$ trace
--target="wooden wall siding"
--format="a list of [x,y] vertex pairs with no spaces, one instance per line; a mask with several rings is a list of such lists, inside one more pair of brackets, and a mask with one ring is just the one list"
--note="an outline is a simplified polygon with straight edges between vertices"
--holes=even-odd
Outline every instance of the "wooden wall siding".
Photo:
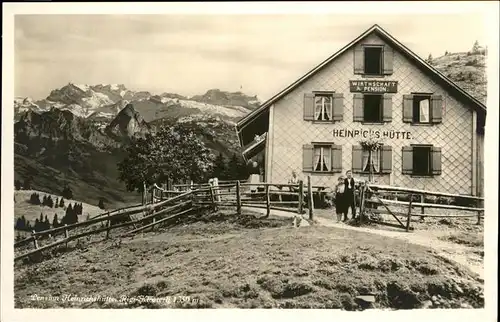
[[[353,93],[349,92],[349,80],[371,80],[354,74],[353,60],[354,54],[351,49],[280,100],[275,103],[272,116],[273,124],[269,142],[273,147],[272,156],[268,156],[271,168],[269,181],[278,183],[287,181],[293,169],[304,178],[307,174],[302,173],[302,148],[304,144],[316,141],[329,141],[342,146],[342,160],[343,173],[352,166],[352,145],[359,143],[359,138],[333,138],[332,129],[362,129],[408,131],[412,133],[412,139],[395,139],[386,141],[393,147],[393,169],[391,174],[376,177],[376,181],[381,184],[390,184],[428,190],[444,191],[460,194],[470,194],[472,187],[472,167],[471,163],[472,143],[472,111],[447,93],[443,87],[437,84],[395,50],[393,63],[394,73],[378,79],[398,81],[398,93],[392,95],[392,122],[385,125],[365,125],[353,122]],[[404,95],[412,92],[430,92],[442,96],[444,104],[442,124],[431,126],[413,126],[403,122],[402,109]],[[402,147],[411,144],[433,144],[442,148],[442,175],[431,178],[413,178],[407,175],[402,175]],[[315,124],[303,120],[304,94],[314,91],[333,91],[344,94],[344,114],[342,123]],[[339,174],[326,175],[312,174],[312,185],[334,185]],[[385,44],[377,35],[371,35],[363,42],[373,44]]]

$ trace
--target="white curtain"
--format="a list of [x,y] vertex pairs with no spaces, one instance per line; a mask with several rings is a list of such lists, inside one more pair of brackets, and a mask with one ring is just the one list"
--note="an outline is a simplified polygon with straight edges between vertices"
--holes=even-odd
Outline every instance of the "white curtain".
[[322,154],[324,166],[324,171],[330,171],[331,167],[331,157],[330,152],[331,154],[331,149],[326,148],[322,148],[323,153]]
[[314,116],[316,120],[319,119],[320,119],[320,115],[322,112],[322,97],[316,97],[315,102],[315,114]]
[[372,160],[374,172],[376,173],[380,172],[380,160],[381,150],[377,150],[372,152]]
[[368,167],[369,161],[369,151],[365,149],[364,148],[362,155],[362,167],[363,171],[367,171],[368,173],[369,169]]
[[426,99],[419,102],[420,120],[420,122],[429,122],[429,99]]
[[314,169],[317,171],[321,170],[321,166],[320,162],[321,156],[321,148],[315,148],[314,153]]
[[332,119],[331,110],[332,105],[332,101],[331,97],[324,97],[323,100],[323,107],[325,115],[323,119],[326,120],[330,120]]

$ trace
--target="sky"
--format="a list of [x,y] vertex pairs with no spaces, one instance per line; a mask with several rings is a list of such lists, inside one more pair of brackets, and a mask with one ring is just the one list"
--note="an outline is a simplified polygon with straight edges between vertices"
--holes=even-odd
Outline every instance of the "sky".
[[112,15],[53,15],[43,14],[38,15],[16,15],[14,22],[14,44],[15,96],[39,99],[47,97],[51,90],[62,87],[70,82],[80,84],[122,83],[131,90],[147,90],[154,93],[170,92],[190,96],[205,93],[208,89],[215,88],[228,91],[238,91],[257,96],[263,102],[297,79],[376,23],[417,54],[424,58],[431,54],[436,58],[446,52],[469,51],[476,40],[483,45],[487,41],[483,17],[479,15],[449,14],[376,15],[316,14],[294,15]]

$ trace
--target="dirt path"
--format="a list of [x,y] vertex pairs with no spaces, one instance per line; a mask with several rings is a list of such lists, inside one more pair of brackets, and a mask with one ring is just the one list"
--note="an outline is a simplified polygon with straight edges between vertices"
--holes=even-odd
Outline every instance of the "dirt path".
[[[428,247],[436,251],[438,255],[449,260],[459,263],[467,267],[472,271],[478,274],[480,278],[484,280],[484,268],[482,258],[478,255],[473,253],[469,247],[453,243],[443,241],[438,239],[427,231],[417,231],[411,232],[383,230],[365,227],[356,227],[348,225],[344,223],[338,223],[333,220],[320,217],[314,218],[320,225],[330,227],[353,230],[367,233],[380,235],[405,241],[409,243]],[[289,212],[275,210],[271,210],[272,215],[291,218],[295,215]],[[247,208],[248,210],[265,213],[266,209],[252,208]]]

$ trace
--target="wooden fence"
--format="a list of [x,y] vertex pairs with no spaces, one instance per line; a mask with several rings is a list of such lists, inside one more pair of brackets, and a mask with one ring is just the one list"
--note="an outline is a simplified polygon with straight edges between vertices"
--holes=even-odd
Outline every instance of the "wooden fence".
[[[15,248],[28,244],[32,242],[34,246],[33,250],[15,256],[14,260],[19,260],[33,255],[80,238],[105,232],[105,239],[109,239],[112,230],[129,226],[134,226],[134,228],[121,234],[120,237],[126,236],[148,228],[153,228],[167,221],[188,213],[196,209],[193,203],[192,196],[192,192],[185,192],[185,193],[157,203],[140,206],[133,206],[127,209],[122,209],[117,212],[109,212],[102,216],[82,222],[37,232],[33,232],[31,237],[19,241],[14,244]],[[45,236],[52,240],[55,236],[64,234],[64,238],[40,247],[38,244],[38,240]],[[98,228],[74,234],[75,230],[80,227],[91,228]],[[99,223],[105,223],[105,226],[100,228],[94,226]],[[134,218],[133,215],[142,214],[142,217]],[[142,224],[142,226],[137,227],[137,224]]]
[[[481,219],[484,218],[484,207],[482,206],[484,198],[474,196],[460,195],[422,190],[364,183],[360,187],[360,220],[374,222],[385,225],[404,229],[407,231],[413,230],[411,223],[412,217],[418,216],[422,219],[426,217],[441,218],[477,218],[477,224],[481,224]],[[476,204],[474,207],[435,203],[426,203],[425,201],[428,196],[447,198],[452,198],[456,200],[468,200]],[[447,210],[468,211],[473,214],[429,214],[424,211],[428,208],[443,209]],[[372,214],[390,214],[398,223],[394,224],[373,219]],[[388,199],[401,193],[408,195],[409,202]],[[413,213],[414,208],[420,208],[420,214]],[[398,210],[391,209],[390,206],[398,206]],[[405,217],[402,222],[398,216]],[[384,210],[378,209],[379,206],[383,206]],[[413,201],[418,199],[420,202]]]
[[[209,208],[216,210],[220,207],[236,207],[237,214],[241,214],[242,207],[250,207],[267,209],[265,217],[269,216],[272,209],[304,214],[308,212],[310,220],[314,217],[314,194],[324,194],[325,187],[311,185],[311,178],[307,177],[307,184],[300,180],[298,184],[253,183],[235,181],[225,181],[218,185],[202,184],[185,186],[185,191],[172,190],[166,190],[156,185],[150,192],[151,197],[148,203],[114,210],[94,217],[86,221],[38,232],[33,231],[31,236],[14,243],[15,249],[33,242],[34,249],[15,256],[16,261],[33,255],[80,238],[105,232],[105,239],[110,238],[112,230],[132,226],[134,228],[118,235],[122,238],[149,228],[153,229],[168,221],[198,209]],[[484,207],[471,207],[433,203],[425,203],[425,196],[432,196],[467,199],[480,203],[484,202],[483,198],[404,188],[363,183],[359,187],[359,204],[361,222],[366,220],[405,229],[407,231],[412,230],[411,223],[414,208],[421,208],[420,217],[476,217],[479,225],[484,215]],[[471,211],[477,213],[472,215],[446,215],[426,214],[424,209],[433,208]],[[398,224],[393,224],[374,220],[369,214],[385,213],[391,215],[397,220]],[[408,202],[392,200],[383,197],[395,193],[404,193],[410,196]],[[60,234],[65,237],[41,247],[38,242],[41,238],[46,238],[50,241]],[[399,211],[389,208],[394,205],[407,210]],[[414,202],[414,196],[419,196],[422,202]],[[396,216],[404,216],[405,224]],[[78,233],[78,228],[88,229]],[[378,209],[380,205],[384,207],[385,211]],[[102,227],[95,227],[100,223]]]

